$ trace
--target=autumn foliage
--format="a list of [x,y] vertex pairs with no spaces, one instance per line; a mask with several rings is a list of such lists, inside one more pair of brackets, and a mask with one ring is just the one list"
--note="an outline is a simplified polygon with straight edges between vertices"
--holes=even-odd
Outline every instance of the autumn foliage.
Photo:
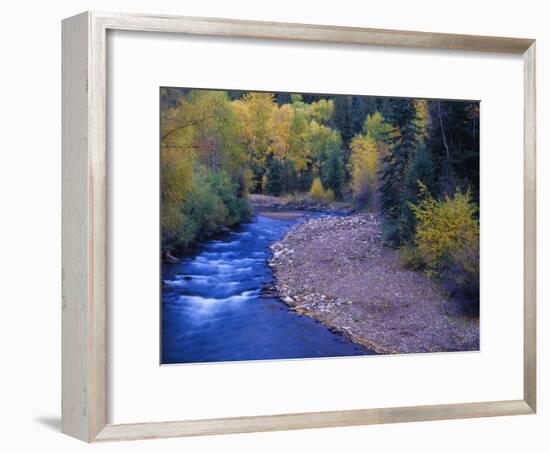
[[342,196],[345,183],[344,151],[340,132],[333,127],[334,100],[320,99],[305,103],[301,95],[291,95],[287,102],[280,102],[274,93],[246,92],[236,96],[224,91],[206,90],[161,89],[161,129],[162,217],[163,247],[170,250],[184,249],[225,226],[231,226],[247,218],[250,210],[247,206],[247,194],[262,192],[275,196],[309,192],[315,175],[321,179],[314,184],[313,196],[318,200],[328,201]]
[[415,243],[421,257],[426,266],[428,274],[432,276],[440,276],[449,275],[460,286],[473,285],[477,288],[479,284],[479,221],[477,217],[477,207],[472,201],[470,192],[457,190],[453,196],[446,196],[441,200],[437,200],[432,197],[423,183],[419,182],[421,201],[417,204],[411,206],[417,221]]
[[248,193],[261,193],[280,197],[303,196],[322,203],[351,202],[356,210],[366,209],[381,216],[383,243],[400,250],[401,261],[410,268],[426,271],[430,276],[453,281],[457,287],[468,288],[475,297],[479,283],[479,103],[467,101],[452,101],[337,95],[313,95],[162,88],[161,93],[161,216],[163,249],[171,251],[182,250],[227,226],[236,225],[251,216]]
[[330,189],[324,189],[321,181],[319,177],[316,177],[313,181],[311,188],[309,192],[309,196],[314,200],[318,202],[326,203],[330,202],[334,200],[334,192]]

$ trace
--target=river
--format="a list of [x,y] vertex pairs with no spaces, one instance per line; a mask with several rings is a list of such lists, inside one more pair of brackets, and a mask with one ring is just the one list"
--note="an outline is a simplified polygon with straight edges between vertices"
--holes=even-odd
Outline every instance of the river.
[[[273,284],[273,276],[267,262],[270,256],[269,245],[280,239],[291,226],[299,220],[282,220],[256,214],[252,221],[225,235],[202,244],[194,254],[175,264],[162,264],[162,364],[235,361],[250,360],[329,357],[373,354],[369,350],[330,330],[318,322],[306,316],[294,312],[279,299],[262,294],[262,288]],[[324,214],[309,213],[308,216],[319,216]]]

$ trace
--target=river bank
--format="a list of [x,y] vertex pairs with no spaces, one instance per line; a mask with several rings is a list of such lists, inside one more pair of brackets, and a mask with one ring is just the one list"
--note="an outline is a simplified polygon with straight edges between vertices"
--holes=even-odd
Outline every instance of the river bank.
[[272,256],[269,263],[275,278],[274,290],[279,297],[296,311],[311,317],[360,344],[380,353],[408,353],[479,350],[479,318],[465,313],[457,302],[446,297],[438,285],[419,272],[403,269],[397,252],[382,245],[380,220],[375,214],[356,214],[343,217],[334,216],[311,219],[292,227],[284,238],[271,246]]
[[180,260],[195,254],[202,244],[210,240],[215,240],[228,234],[253,220],[254,215],[257,214],[274,219],[285,221],[294,221],[299,219],[309,212],[318,212],[337,215],[350,214],[352,210],[349,204],[345,202],[335,201],[328,203],[316,202],[305,194],[296,196],[278,197],[260,194],[248,194],[247,199],[250,213],[238,223],[233,225],[218,224],[215,229],[202,233],[198,239],[190,242],[185,248],[181,246],[170,248],[163,246],[161,255],[163,263],[174,264]]
[[248,198],[256,213],[275,213],[279,211],[292,212],[299,217],[303,215],[303,211],[309,211],[324,212],[338,214],[348,214],[354,212],[349,203],[340,201],[324,202],[315,201],[306,194],[302,194],[297,196],[278,197],[260,194],[250,194]]

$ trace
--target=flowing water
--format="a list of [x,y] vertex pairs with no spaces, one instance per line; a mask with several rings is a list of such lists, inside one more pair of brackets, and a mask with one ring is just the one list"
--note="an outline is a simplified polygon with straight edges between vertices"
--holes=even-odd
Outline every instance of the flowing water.
[[162,364],[225,361],[325,357],[364,355],[372,352],[340,335],[334,333],[318,322],[306,316],[295,313],[279,299],[262,294],[262,288],[273,283],[272,273],[267,264],[270,254],[269,245],[283,237],[284,233],[297,221],[275,219],[257,214],[251,223],[246,224],[220,238],[204,243],[194,255],[175,264],[163,264],[162,277]]

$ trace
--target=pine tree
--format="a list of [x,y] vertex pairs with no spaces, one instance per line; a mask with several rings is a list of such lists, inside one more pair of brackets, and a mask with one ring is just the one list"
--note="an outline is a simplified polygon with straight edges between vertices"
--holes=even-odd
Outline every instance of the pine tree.
[[416,225],[416,218],[411,206],[419,201],[420,195],[420,182],[428,194],[437,194],[437,185],[432,154],[425,144],[421,144],[416,151],[414,156],[411,161],[404,176],[401,209],[398,221],[398,229],[401,242],[408,243],[413,242]]
[[275,97],[276,99],[276,101],[279,106],[290,103],[290,93],[282,92],[278,92]]
[[267,182],[265,187],[265,191],[270,195],[276,196],[280,196],[282,192],[283,188],[283,184],[281,176],[281,166],[279,162],[272,157],[268,159],[267,166],[267,173],[266,171]]
[[382,159],[381,182],[381,208],[386,221],[385,238],[389,242],[397,246],[401,241],[398,222],[401,216],[403,205],[403,198],[404,178],[408,165],[416,150],[418,130],[416,111],[414,100],[406,99],[393,99],[391,103],[391,114],[385,119],[393,128],[391,132],[387,133],[385,139],[390,148],[390,152]]
[[376,98],[365,96],[352,96],[351,101],[351,127],[353,134],[352,138],[363,131],[363,127],[366,120],[369,115],[373,115],[376,111]]
[[341,198],[343,186],[344,186],[345,174],[344,164],[342,156],[342,150],[339,148],[334,148],[329,151],[326,159],[321,166],[321,179],[324,187],[332,189],[336,198]]
[[439,101],[430,101],[429,109],[431,120],[427,136],[427,144],[432,152],[439,176],[439,192],[443,194],[452,195],[458,186],[471,190],[473,200],[477,203],[479,199],[479,103],[475,102]]
[[354,135],[352,127],[352,100],[350,96],[345,96],[336,96],[334,104],[334,114],[333,118],[335,126],[339,130],[345,146],[347,147]]

